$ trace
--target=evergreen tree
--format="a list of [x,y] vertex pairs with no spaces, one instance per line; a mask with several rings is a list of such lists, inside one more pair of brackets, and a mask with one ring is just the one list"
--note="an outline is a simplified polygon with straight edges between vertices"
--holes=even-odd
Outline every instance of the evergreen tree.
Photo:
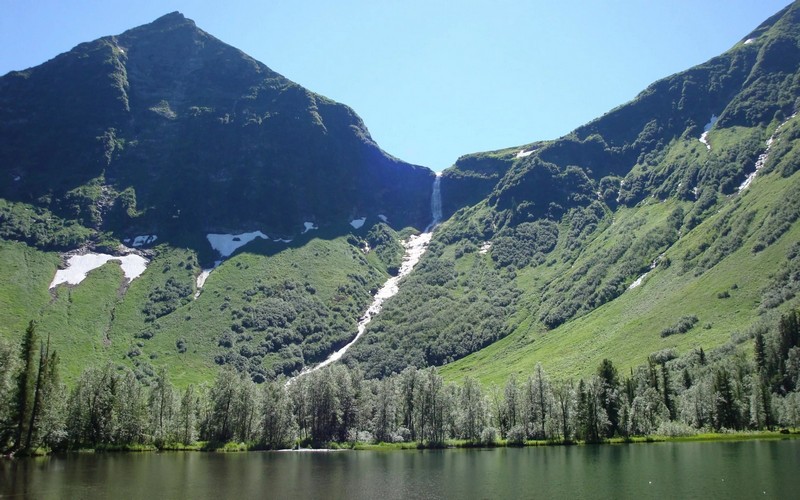
[[620,384],[617,369],[609,359],[604,359],[598,368],[597,373],[602,383],[600,389],[600,399],[602,406],[606,413],[610,424],[607,433],[607,437],[611,437],[618,432],[619,426],[619,407],[620,403],[619,390]]
[[21,354],[22,366],[17,378],[16,397],[14,403],[13,417],[16,424],[16,428],[14,440],[14,449],[19,450],[23,448],[24,440],[30,435],[33,412],[36,382],[39,371],[36,366],[39,345],[35,322],[30,321],[23,338]]
[[714,409],[715,422],[715,427],[718,431],[723,428],[732,429],[739,429],[739,414],[733,386],[729,372],[723,367],[716,370],[714,376],[714,382],[715,404]]
[[504,404],[501,416],[500,427],[501,433],[504,437],[511,428],[516,427],[520,422],[521,401],[519,388],[516,380],[516,376],[513,373],[509,378],[504,389]]
[[676,419],[676,410],[674,400],[674,390],[672,387],[669,372],[665,364],[661,364],[663,395],[664,404],[668,412],[670,421]]

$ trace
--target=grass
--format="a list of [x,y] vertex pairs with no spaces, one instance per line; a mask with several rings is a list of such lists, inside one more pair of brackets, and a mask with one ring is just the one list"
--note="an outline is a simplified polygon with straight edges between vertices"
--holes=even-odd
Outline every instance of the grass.
[[[525,292],[521,302],[526,305],[517,313],[518,326],[512,334],[480,351],[442,367],[441,372],[447,381],[457,381],[467,375],[478,378],[483,384],[504,384],[510,375],[526,377],[539,361],[553,379],[583,377],[592,374],[603,359],[609,358],[622,373],[645,362],[650,353],[671,347],[681,354],[701,346],[707,351],[728,342],[734,334],[746,332],[750,325],[760,321],[763,313],[759,308],[762,289],[770,283],[770,276],[779,270],[790,244],[800,239],[800,227],[796,224],[776,242],[757,254],[751,252],[755,233],[771,207],[781,202],[790,186],[777,175],[760,176],[737,200],[734,219],[749,211],[756,211],[749,236],[738,249],[699,276],[680,270],[684,252],[701,244],[720,214],[713,216],[678,240],[665,254],[673,263],[669,268],[658,267],[650,273],[644,283],[585,315],[547,331],[536,319],[542,294],[559,275],[566,275],[583,260],[604,252],[631,220],[642,216],[647,222],[635,231],[641,234],[653,227],[675,206],[674,200],[663,203],[647,200],[635,208],[618,210],[614,216],[614,224],[605,228],[585,248],[573,267],[559,260],[551,266],[540,266],[519,271],[516,283]],[[658,333],[685,315],[696,315],[700,322],[687,333],[662,338]],[[729,297],[721,299],[717,296],[725,291]],[[563,250],[560,242],[553,255]]]
[[[200,271],[197,252],[163,243],[157,247],[145,273],[128,284],[124,279],[119,264],[113,261],[91,272],[83,282],[75,286],[60,285],[51,294],[47,288],[59,262],[58,255],[37,250],[23,243],[0,241],[0,258],[4,264],[0,270],[0,336],[16,343],[32,318],[38,322],[40,336],[45,339],[50,333],[52,346],[59,353],[61,378],[71,387],[84,369],[109,362],[130,366],[142,377],[152,376],[159,367],[167,366],[172,381],[179,387],[211,381],[219,369],[213,358],[220,350],[217,341],[222,333],[231,331],[231,311],[252,305],[249,293],[261,286],[281,286],[288,281],[314,288],[313,299],[341,312],[334,313],[351,326],[345,330],[355,334],[357,320],[371,299],[369,289],[376,289],[388,276],[384,263],[374,255],[367,255],[348,241],[347,234],[333,229],[310,232],[289,245],[259,240],[246,246],[213,271],[198,298],[194,301],[195,277]],[[173,311],[156,319],[145,310],[153,304],[152,291],[169,289],[169,283],[176,283],[188,292],[174,300]],[[324,333],[330,329],[327,316],[315,319]],[[264,366],[269,369],[270,363],[283,361],[279,355],[264,357]],[[259,341],[258,334],[246,331],[244,335],[252,335],[254,345]],[[355,233],[362,236],[370,229],[365,227]],[[179,341],[184,351],[179,353]]]

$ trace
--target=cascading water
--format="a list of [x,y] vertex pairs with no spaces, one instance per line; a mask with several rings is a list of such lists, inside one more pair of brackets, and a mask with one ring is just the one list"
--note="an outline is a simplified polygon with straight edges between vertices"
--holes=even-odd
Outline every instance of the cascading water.
[[431,222],[421,234],[412,237],[402,243],[405,249],[405,254],[397,275],[388,279],[374,297],[372,302],[358,323],[357,334],[353,340],[343,347],[335,352],[324,361],[313,367],[304,369],[298,377],[329,365],[340,359],[349,348],[356,343],[364,333],[369,322],[381,311],[384,301],[393,296],[399,291],[399,281],[410,273],[425,252],[430,241],[434,230],[441,223],[442,217],[441,184],[441,175],[437,173],[433,183],[431,201]]
[[430,224],[426,229],[425,232],[430,232],[441,222],[442,218],[441,184],[441,174],[437,173],[433,184],[431,202],[431,208],[432,220]]

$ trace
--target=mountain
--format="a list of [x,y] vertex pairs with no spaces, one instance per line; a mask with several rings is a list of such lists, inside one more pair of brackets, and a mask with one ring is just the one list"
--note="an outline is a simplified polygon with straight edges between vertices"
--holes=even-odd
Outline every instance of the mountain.
[[[263,64],[197,28],[193,22],[176,12],[124,33],[85,43],[39,66],[0,77],[0,198],[29,204],[106,236],[89,236],[88,241],[118,240],[138,234],[151,234],[180,243],[180,236],[257,229],[287,237],[301,231],[306,220],[322,226],[345,225],[354,218],[384,214],[396,227],[425,226],[429,221],[430,189],[434,174],[426,168],[410,165],[384,153],[371,138],[362,120],[349,108],[307,90],[269,69]],[[45,238],[43,243],[66,249],[76,242]]]
[[407,365],[442,365],[446,377],[478,376],[482,381],[504,383],[511,374],[525,377],[539,361],[555,377],[587,375],[607,357],[624,370],[643,364],[650,355],[676,357],[701,348],[731,353],[761,328],[775,327],[777,314],[797,305],[800,190],[797,108],[800,103],[800,4],[796,2],[755,28],[729,51],[705,63],[652,84],[632,101],[558,139],[463,156],[443,174],[441,185],[445,214],[452,216],[437,232],[428,253],[395,299],[370,326],[363,342],[349,352],[346,361],[360,364],[371,377],[398,371]]
[[[158,366],[169,366],[180,381],[209,379],[220,365],[234,366],[258,379],[296,371],[323,358],[355,336],[357,321],[381,283],[400,266],[399,230],[409,234],[429,224],[434,172],[405,163],[382,152],[355,111],[301,87],[203,31],[177,12],[138,28],[83,44],[39,66],[0,77],[0,253],[6,266],[0,273],[0,336],[17,339],[30,319],[36,320],[62,355],[65,377],[73,382],[85,366],[116,360],[133,365],[139,377],[150,377]],[[79,262],[94,268],[81,282]],[[123,255],[138,272],[120,264]],[[80,261],[67,258],[87,253]]]
[[[352,110],[309,92],[207,34],[179,14],[170,14],[151,24],[80,46],[38,67],[0,77],[0,225],[0,337],[17,340],[33,318],[61,356],[65,379],[74,381],[86,366],[110,363],[130,366],[145,381],[164,367],[178,385],[211,380],[221,367],[233,367],[259,381],[300,372],[351,341],[374,293],[400,268],[404,241],[431,222],[433,172],[389,157],[376,146]],[[767,20],[725,53],[691,69],[655,82],[630,102],[560,138],[462,156],[439,180],[444,221],[435,231],[426,253],[342,361],[378,378],[411,366],[439,366],[447,379],[475,376],[483,383],[504,382],[512,375],[527,376],[538,362],[556,379],[589,375],[607,358],[623,373],[651,359],[660,363],[706,351],[711,359],[737,355],[800,301],[800,141],[800,1]],[[94,267],[78,284],[57,283],[74,275],[79,256]]]

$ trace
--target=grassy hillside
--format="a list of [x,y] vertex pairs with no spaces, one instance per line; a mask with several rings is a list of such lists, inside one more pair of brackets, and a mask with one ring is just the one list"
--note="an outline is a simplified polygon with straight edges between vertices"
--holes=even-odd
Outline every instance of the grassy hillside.
[[[615,299],[550,331],[537,320],[538,300],[549,282],[548,277],[560,274],[527,269],[519,274],[520,287],[525,289],[526,307],[518,313],[520,324],[509,336],[487,348],[443,367],[442,374],[448,379],[458,379],[468,374],[488,383],[503,383],[510,374],[528,375],[538,361],[556,378],[585,376],[593,373],[603,359],[608,358],[624,372],[645,362],[648,355],[671,348],[680,355],[700,347],[708,351],[729,342],[737,343],[750,340],[753,325],[775,323],[775,314],[797,304],[797,299],[791,298],[776,307],[766,307],[771,290],[775,289],[776,274],[790,265],[787,255],[800,239],[800,226],[796,223],[768,248],[757,253],[751,251],[759,240],[758,231],[751,231],[736,249],[711,268],[697,274],[694,268],[685,268],[687,254],[703,245],[714,225],[727,214],[720,212],[684,235],[664,253],[661,261],[636,288],[627,290]],[[731,215],[738,218],[751,211],[755,214],[751,227],[763,227],[772,207],[778,206],[800,181],[796,176],[789,185],[776,175],[759,178],[734,204]],[[620,232],[627,230],[626,222],[642,216],[652,224],[659,214],[668,213],[678,203],[649,200],[634,209],[622,209],[615,214],[614,223],[600,232],[575,265],[607,251],[604,243],[621,237]],[[674,325],[684,316],[695,316],[699,320],[689,331],[661,337],[661,332]]]
[[[696,67],[656,82],[632,101],[558,139],[463,157],[444,177],[455,192],[464,184],[460,200],[483,195],[482,200],[459,210],[440,229],[416,274],[370,329],[351,357],[373,374],[397,371],[396,351],[421,353],[404,359],[418,366],[444,364],[443,374],[451,380],[470,374],[486,382],[503,382],[509,374],[530,372],[539,361],[555,376],[583,376],[593,372],[605,357],[624,369],[639,365],[654,351],[670,356],[697,348],[711,349],[748,340],[754,327],[792,304],[797,290],[796,247],[800,209],[800,181],[796,176],[800,125],[795,113],[800,103],[800,3],[795,3],[761,25],[726,53]],[[486,333],[482,305],[506,294],[506,289],[515,291]],[[503,286],[481,286],[490,275],[502,276]],[[475,339],[499,339],[483,348]]]
[[[195,281],[200,269],[195,251],[163,244],[153,248],[151,261],[143,275],[128,284],[117,262],[112,261],[93,271],[78,285],[60,285],[49,294],[47,289],[59,261],[58,256],[15,242],[1,242],[0,252],[6,265],[0,269],[1,335],[9,339],[20,339],[29,319],[37,320],[41,336],[51,335],[51,343],[61,356],[63,377],[70,383],[88,366],[112,363],[131,366],[139,378],[150,378],[161,365],[169,369],[172,379],[181,385],[213,379],[219,367],[228,364],[260,381],[280,373],[290,374],[319,361],[355,336],[357,320],[370,301],[373,293],[397,265],[397,234],[383,223],[353,231],[346,237],[314,230],[290,245],[260,240],[245,246],[211,273],[197,299]],[[372,250],[365,254],[366,240],[372,240]]]

